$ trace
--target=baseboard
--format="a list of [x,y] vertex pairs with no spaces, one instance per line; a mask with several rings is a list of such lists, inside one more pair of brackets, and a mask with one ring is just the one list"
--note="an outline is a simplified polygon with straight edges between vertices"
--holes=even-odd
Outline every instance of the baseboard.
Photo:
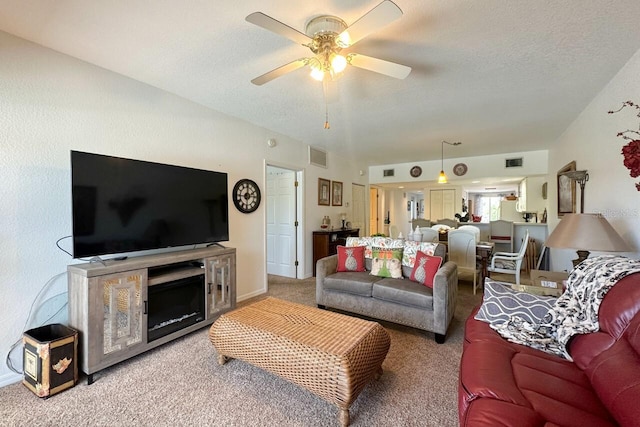
[[243,295],[237,297],[237,302],[240,302],[257,296],[267,293],[266,289],[261,289],[247,294],[243,294]]
[[22,376],[18,374],[10,372],[11,373],[7,373],[0,376],[0,387],[4,387],[18,382],[22,380]]

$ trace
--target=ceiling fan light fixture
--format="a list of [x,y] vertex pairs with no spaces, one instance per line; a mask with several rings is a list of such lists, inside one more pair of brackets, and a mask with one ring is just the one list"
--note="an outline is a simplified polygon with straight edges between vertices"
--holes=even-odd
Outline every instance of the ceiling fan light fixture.
[[[341,18],[330,15],[322,15],[314,17],[306,23],[305,34],[261,12],[254,12],[246,17],[246,21],[291,40],[309,49],[316,57],[298,59],[268,72],[252,80],[253,84],[260,85],[310,64],[312,60],[317,60],[320,64],[318,68],[324,73],[323,79],[328,75],[333,80],[340,77],[340,73],[349,65],[395,78],[402,79],[406,78],[411,71],[410,67],[401,64],[363,55],[357,55],[352,52],[347,56],[346,61],[341,58],[337,59],[337,63],[332,65],[330,56],[339,55],[342,49],[352,46],[373,32],[389,24],[402,16],[402,10],[391,0],[382,0],[379,4],[356,20],[349,26]],[[320,80],[320,72],[314,72],[315,78]]]
[[331,55],[331,67],[334,72],[337,73],[343,72],[347,65],[347,59],[343,56],[335,53]]
[[325,73],[320,69],[315,67],[311,67],[311,69],[310,76],[314,79],[318,81],[322,81],[324,79],[324,75]]
[[308,64],[311,70],[309,75],[314,79],[321,82],[324,78],[324,71],[323,66],[321,61],[318,57],[314,57],[309,59]]

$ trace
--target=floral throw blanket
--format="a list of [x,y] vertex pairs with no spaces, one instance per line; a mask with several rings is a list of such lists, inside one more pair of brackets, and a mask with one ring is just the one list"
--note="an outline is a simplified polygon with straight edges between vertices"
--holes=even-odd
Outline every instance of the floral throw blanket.
[[540,324],[533,324],[515,316],[503,324],[491,325],[498,333],[509,341],[534,348],[572,360],[566,349],[566,345],[571,337],[577,334],[585,334],[599,330],[598,313],[601,301],[609,290],[615,285],[617,281],[630,274],[640,271],[640,261],[618,256],[606,255],[587,259],[577,266],[569,276],[566,290],[557,300]]

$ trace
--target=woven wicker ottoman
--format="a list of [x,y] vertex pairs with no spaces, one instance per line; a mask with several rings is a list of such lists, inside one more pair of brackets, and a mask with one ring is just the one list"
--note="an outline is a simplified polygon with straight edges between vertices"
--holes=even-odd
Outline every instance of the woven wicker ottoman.
[[223,364],[230,358],[240,359],[284,378],[308,390],[331,403],[337,405],[340,410],[339,418],[343,426],[349,425],[349,408],[367,383],[382,374],[381,366],[390,346],[390,338],[386,330],[377,323],[273,298],[268,298],[221,315],[210,328],[209,337],[218,353],[218,363]]

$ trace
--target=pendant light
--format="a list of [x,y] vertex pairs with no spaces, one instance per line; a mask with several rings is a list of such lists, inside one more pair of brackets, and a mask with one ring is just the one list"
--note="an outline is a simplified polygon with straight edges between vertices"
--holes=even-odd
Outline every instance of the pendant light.
[[444,171],[443,160],[444,162],[444,145],[445,143],[449,145],[456,146],[461,144],[461,142],[457,142],[451,143],[443,140],[441,146],[441,170],[438,179],[438,183],[440,184],[444,184],[448,183],[448,180],[446,175]]

